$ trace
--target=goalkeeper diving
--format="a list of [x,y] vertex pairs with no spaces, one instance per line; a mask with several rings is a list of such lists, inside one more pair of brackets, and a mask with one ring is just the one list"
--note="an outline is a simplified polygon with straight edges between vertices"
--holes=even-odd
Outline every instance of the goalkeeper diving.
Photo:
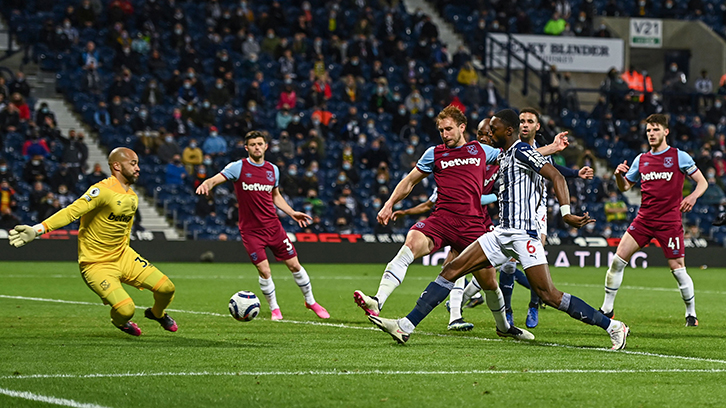
[[167,331],[175,332],[178,328],[176,322],[164,311],[174,298],[175,285],[158,269],[129,246],[131,230],[135,213],[138,207],[138,197],[131,187],[137,180],[140,172],[137,154],[129,148],[118,147],[109,154],[108,161],[112,176],[93,185],[77,200],[35,226],[19,225],[9,232],[9,244],[20,248],[43,234],[63,227],[80,218],[80,227],[78,233],[78,259],[81,275],[87,285],[107,304],[111,306],[111,322],[122,331],[133,336],[140,336],[141,330],[131,320],[135,311],[134,302],[120,283],[153,291],[154,306],[146,309],[144,314],[146,318],[156,321]]

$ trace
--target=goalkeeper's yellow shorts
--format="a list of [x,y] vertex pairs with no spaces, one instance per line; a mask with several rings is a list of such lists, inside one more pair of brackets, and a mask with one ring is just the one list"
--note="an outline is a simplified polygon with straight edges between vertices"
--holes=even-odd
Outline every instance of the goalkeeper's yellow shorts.
[[126,303],[130,297],[120,284],[124,283],[142,289],[154,290],[162,285],[168,278],[153,265],[128,246],[117,261],[110,262],[83,263],[79,264],[81,275],[88,287],[92,290],[102,299],[104,303],[116,308],[121,303]]

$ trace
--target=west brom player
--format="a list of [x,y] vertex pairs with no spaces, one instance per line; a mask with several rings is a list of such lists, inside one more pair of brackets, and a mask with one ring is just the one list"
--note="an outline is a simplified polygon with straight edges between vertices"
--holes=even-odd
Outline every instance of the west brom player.
[[609,333],[613,349],[621,349],[625,347],[629,329],[624,323],[608,318],[575,296],[558,291],[552,283],[543,247],[537,234],[535,216],[541,197],[542,176],[552,181],[561,209],[564,222],[578,228],[595,221],[586,214],[580,217],[570,213],[568,188],[564,178],[543,156],[529,145],[518,139],[519,117],[514,111],[508,109],[496,113],[490,123],[494,147],[501,147],[504,151],[500,160],[500,224],[491,232],[482,235],[451,262],[445,265],[437,279],[429,284],[418,300],[414,309],[405,317],[398,320],[369,316],[369,320],[389,334],[399,343],[405,343],[418,324],[439,304],[444,300],[453,287],[453,282],[461,276],[486,267],[486,274],[493,279],[495,272],[492,265],[501,265],[512,257],[522,263],[528,278],[542,300],[549,305],[566,312],[572,317],[592,325],[598,325]]
[[[391,217],[393,205],[407,196],[415,185],[433,172],[438,190],[438,199],[436,209],[426,220],[416,223],[410,230],[400,251],[387,266],[380,283],[377,294],[372,298],[360,291],[354,291],[354,301],[370,316],[377,316],[388,297],[403,280],[410,264],[416,259],[448,245],[458,253],[490,229],[482,212],[481,199],[485,164],[494,162],[500,151],[476,141],[466,142],[464,135],[467,121],[463,113],[455,106],[449,106],[440,112],[436,120],[443,144],[428,149],[411,172],[397,185],[392,194],[380,211],[377,218],[380,223],[387,224]],[[494,313],[498,329],[504,335],[520,335],[522,331],[512,327],[506,322],[501,292],[493,274],[480,278],[490,308]],[[548,146],[548,154],[556,151],[556,146]]]
[[239,228],[243,244],[252,262],[258,270],[260,287],[269,305],[271,312],[271,320],[283,320],[276,298],[275,285],[271,277],[271,271],[265,248],[269,246],[278,261],[284,261],[305,298],[305,307],[312,310],[320,318],[326,319],[331,316],[320,304],[316,303],[312,290],[310,279],[305,269],[299,262],[295,248],[286,234],[278,218],[275,206],[293,219],[302,227],[307,226],[311,219],[306,213],[294,211],[282,196],[278,188],[280,176],[278,167],[264,159],[268,144],[264,134],[259,131],[250,131],[245,136],[245,148],[250,156],[246,159],[238,160],[227,165],[220,173],[206,180],[197,188],[196,193],[200,195],[206,195],[216,186],[228,180],[233,181],[239,208]]
[[[685,250],[683,243],[684,232],[680,213],[691,211],[697,200],[706,190],[709,184],[689,154],[667,144],[666,137],[669,133],[667,116],[662,114],[654,114],[646,118],[646,133],[650,147],[650,151],[637,156],[630,167],[625,160],[616,169],[616,182],[620,191],[630,190],[640,179],[641,183],[642,202],[638,214],[623,236],[617,248],[616,253],[607,271],[605,283],[605,296],[601,310],[607,316],[613,316],[614,301],[623,278],[623,271],[633,254],[655,238],[662,248],[672,273],[678,284],[681,295],[686,307],[686,326],[698,326],[695,308],[695,298],[693,281],[686,271],[684,258]],[[685,175],[690,176],[697,184],[693,192],[683,199],[682,193]]]

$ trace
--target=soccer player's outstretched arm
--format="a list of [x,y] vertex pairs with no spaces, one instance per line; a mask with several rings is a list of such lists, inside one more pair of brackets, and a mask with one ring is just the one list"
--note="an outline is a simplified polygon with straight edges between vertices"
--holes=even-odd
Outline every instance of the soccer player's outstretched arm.
[[556,135],[552,143],[548,145],[540,147],[536,149],[538,152],[544,156],[547,156],[558,153],[565,149],[569,144],[567,136],[568,132],[566,131],[560,133]]
[[398,210],[393,213],[391,218],[395,221],[399,216],[415,215],[425,213],[429,211],[433,208],[435,203],[431,201],[427,200],[426,202],[421,203],[414,207],[408,209],[402,210]]
[[697,199],[703,195],[708,187],[708,182],[700,170],[698,169],[689,176],[697,183],[696,187],[693,192],[683,199],[679,207],[681,212],[690,212],[695,204]]
[[201,195],[208,195],[211,190],[217,185],[221,184],[227,181],[227,180],[220,172],[214,176],[205,180],[198,186],[196,190],[196,194]]
[[424,173],[416,167],[414,167],[411,172],[398,183],[393,192],[389,198],[382,207],[377,216],[378,222],[383,225],[387,225],[392,216],[393,211],[392,210],[395,204],[409,195],[415,185],[417,184],[429,175],[428,173]]
[[33,226],[25,225],[19,225],[9,232],[9,244],[16,247],[21,247],[32,241],[37,237],[43,234],[63,227],[78,219],[85,214],[105,203],[106,189],[102,190],[98,187],[92,186],[86,193],[71,204],[57,212],[40,223]]
[[280,193],[278,187],[274,187],[272,193],[273,203],[281,210],[296,221],[300,227],[306,227],[312,221],[312,217],[305,213],[296,211],[288,204],[284,198]]
[[540,169],[539,173],[553,183],[555,194],[559,202],[562,216],[563,219],[567,224],[577,228],[580,228],[590,223],[595,223],[594,219],[590,218],[588,213],[586,213],[582,216],[578,216],[570,213],[570,196],[568,187],[564,177],[552,164],[547,163]]

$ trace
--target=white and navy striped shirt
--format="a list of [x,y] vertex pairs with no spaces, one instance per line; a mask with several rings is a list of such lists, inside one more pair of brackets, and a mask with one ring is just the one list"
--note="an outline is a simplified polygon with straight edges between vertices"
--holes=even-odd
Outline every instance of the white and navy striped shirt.
[[500,166],[499,173],[500,187],[499,191],[500,209],[500,227],[533,231],[537,229],[537,218],[536,214],[537,208],[542,203],[544,191],[544,177],[538,173],[548,160],[526,142],[517,141],[504,153],[500,155]]

